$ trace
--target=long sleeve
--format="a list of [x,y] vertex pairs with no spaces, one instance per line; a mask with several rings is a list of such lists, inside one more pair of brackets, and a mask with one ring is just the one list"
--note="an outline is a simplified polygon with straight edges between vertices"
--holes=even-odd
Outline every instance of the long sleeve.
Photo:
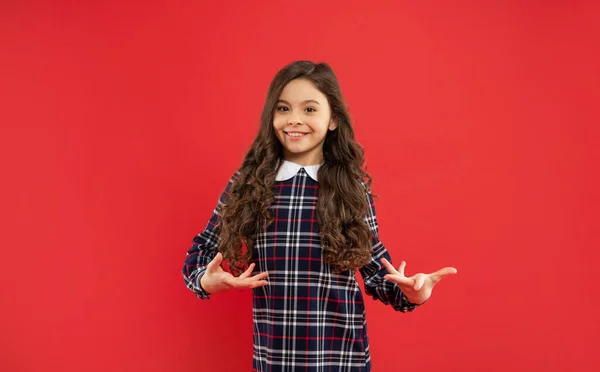
[[372,244],[373,254],[371,262],[360,268],[360,272],[363,278],[365,291],[367,294],[387,305],[391,305],[396,311],[407,312],[413,311],[418,305],[411,303],[396,283],[383,279],[388,272],[381,262],[381,258],[385,258],[391,263],[391,257],[383,244],[379,239],[378,230],[378,226],[373,199],[371,193],[367,193],[369,204],[369,210],[365,220],[372,233]]
[[200,280],[206,270],[206,266],[210,263],[217,253],[220,242],[220,235],[217,228],[221,217],[220,211],[229,193],[232,184],[239,174],[239,170],[231,178],[220,197],[212,216],[208,222],[204,230],[193,238],[191,247],[187,252],[182,270],[183,277],[186,287],[195,293],[198,298],[203,299],[209,299],[209,293],[201,287]]

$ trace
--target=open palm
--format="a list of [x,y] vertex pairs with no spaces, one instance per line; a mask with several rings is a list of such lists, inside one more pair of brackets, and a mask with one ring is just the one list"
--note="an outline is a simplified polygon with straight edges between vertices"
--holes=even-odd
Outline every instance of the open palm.
[[433,273],[428,274],[420,273],[414,275],[410,277],[406,277],[404,271],[406,266],[406,262],[402,261],[397,271],[386,258],[382,258],[382,262],[389,273],[384,276],[384,278],[397,283],[410,302],[417,304],[421,304],[427,300],[431,295],[434,286],[441,280],[446,277],[457,273],[457,269],[453,267],[445,267]]
[[222,253],[219,252],[207,266],[205,273],[201,278],[201,286],[209,293],[216,293],[226,291],[232,289],[250,289],[259,287],[269,284],[265,279],[269,274],[265,272],[251,276],[255,266],[255,263],[250,264],[248,268],[242,274],[237,277],[226,271],[221,266],[223,259]]

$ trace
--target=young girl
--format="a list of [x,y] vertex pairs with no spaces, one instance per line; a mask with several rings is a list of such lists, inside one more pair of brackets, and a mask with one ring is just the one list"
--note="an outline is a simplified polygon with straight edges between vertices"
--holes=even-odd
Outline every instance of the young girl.
[[[434,285],[445,276],[456,273],[456,269],[448,267],[431,274],[417,274],[409,278],[404,275],[405,261],[396,270],[391,264],[391,258],[378,236],[378,227],[372,195],[370,191],[371,177],[363,168],[363,149],[355,140],[349,116],[335,74],[328,64],[297,61],[286,66],[277,73],[269,88],[261,120],[261,127],[239,170],[231,177],[204,231],[194,237],[182,270],[186,286],[202,299],[208,299],[210,294],[241,288],[251,288],[253,296],[253,371],[370,371],[371,367],[364,303],[354,272],[360,271],[366,293],[401,312],[411,312],[430,297]],[[228,262],[227,271],[221,266]]]

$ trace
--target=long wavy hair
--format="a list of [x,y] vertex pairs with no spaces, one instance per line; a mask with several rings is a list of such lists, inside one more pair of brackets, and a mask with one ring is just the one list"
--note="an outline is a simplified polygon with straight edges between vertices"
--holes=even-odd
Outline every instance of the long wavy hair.
[[282,68],[270,84],[261,117],[261,124],[257,136],[250,147],[230,188],[228,197],[222,207],[219,227],[221,240],[219,248],[233,273],[238,274],[251,261],[256,235],[259,229],[266,229],[274,220],[268,208],[275,199],[272,188],[274,184],[278,165],[283,156],[283,149],[273,127],[273,121],[278,99],[284,87],[293,79],[305,79],[310,81],[327,97],[331,110],[332,119],[337,123],[337,128],[327,133],[323,146],[324,163],[318,170],[319,190],[317,210],[324,261],[331,265],[332,271],[338,273],[351,269],[356,269],[370,262],[372,255],[371,242],[372,234],[365,220],[369,205],[366,192],[370,192],[372,177],[363,169],[364,150],[356,141],[349,114],[336,76],[329,64],[306,61],[295,61]]

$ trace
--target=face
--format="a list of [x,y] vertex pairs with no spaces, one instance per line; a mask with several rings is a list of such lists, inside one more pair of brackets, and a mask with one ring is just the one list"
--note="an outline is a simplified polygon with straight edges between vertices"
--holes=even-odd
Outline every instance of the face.
[[299,78],[291,81],[285,86],[280,95],[276,108],[273,121],[273,126],[277,136],[283,146],[284,158],[301,165],[309,165],[318,164],[323,161],[322,147],[328,130],[334,130],[338,125],[331,120],[331,110],[326,96],[320,91],[315,86],[311,81]]

